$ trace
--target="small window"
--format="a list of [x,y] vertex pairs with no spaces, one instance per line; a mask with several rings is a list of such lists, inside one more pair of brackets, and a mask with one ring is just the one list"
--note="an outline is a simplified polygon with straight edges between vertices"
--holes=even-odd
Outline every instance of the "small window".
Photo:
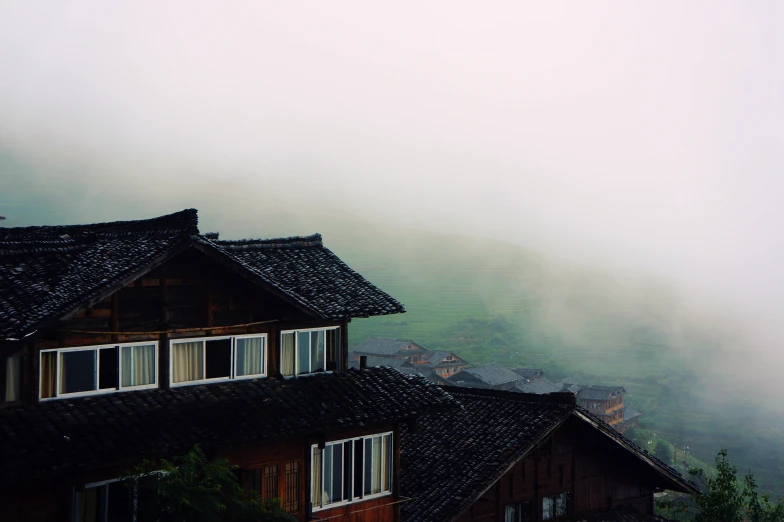
[[135,509],[139,500],[135,490],[118,481],[111,481],[100,485],[87,487],[82,490],[77,490],[74,505],[74,522],[130,522],[136,519]]
[[4,397],[6,402],[11,402],[20,400],[21,382],[21,365],[22,359],[21,355],[7,357],[6,362],[5,374],[6,378],[5,383],[5,393]]
[[190,384],[208,381],[258,377],[266,375],[266,334],[256,335],[175,340],[171,342],[171,385]]
[[543,503],[542,520],[556,520],[567,516],[567,511],[568,493],[564,492],[556,495],[543,497]]
[[279,497],[278,486],[278,465],[268,465],[263,468],[263,498],[268,499],[274,499]]
[[79,396],[145,387],[155,387],[157,383],[157,343],[134,343],[110,346],[100,346],[43,350],[40,354],[40,398],[45,399],[66,396]]
[[285,331],[281,333],[281,372],[284,377],[325,371],[327,359],[336,361],[339,352],[340,342],[339,327],[320,329]]
[[285,463],[285,489],[283,499],[283,508],[290,513],[298,513],[300,509],[300,470],[301,466],[299,461],[293,461]]

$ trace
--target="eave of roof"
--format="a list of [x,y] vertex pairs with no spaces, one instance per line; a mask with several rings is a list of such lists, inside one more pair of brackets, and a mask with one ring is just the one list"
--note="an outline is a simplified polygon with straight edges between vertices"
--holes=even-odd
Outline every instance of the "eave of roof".
[[587,423],[592,426],[609,439],[613,441],[656,471],[668,482],[674,487],[667,488],[684,493],[696,494],[700,493],[699,487],[692,482],[687,480],[677,471],[649,453],[644,451],[635,444],[594,415],[582,408],[578,407],[574,411],[573,415],[577,418]]
[[370,368],[317,374],[287,379],[267,378],[98,395],[82,398],[52,400],[30,405],[0,407],[0,482],[7,483],[67,475],[86,469],[102,468],[143,458],[169,457],[186,451],[196,443],[209,450],[243,446],[292,437],[315,437],[350,428],[369,427],[382,423],[406,420],[421,414],[446,409],[460,409],[459,403],[436,385],[420,376],[405,375],[391,368]]

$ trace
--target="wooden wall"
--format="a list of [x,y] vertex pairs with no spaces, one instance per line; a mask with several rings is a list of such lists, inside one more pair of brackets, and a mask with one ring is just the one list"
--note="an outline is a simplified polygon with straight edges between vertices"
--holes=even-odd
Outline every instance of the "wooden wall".
[[542,498],[564,492],[569,493],[568,512],[570,516],[611,509],[621,506],[632,507],[643,513],[653,514],[653,486],[659,481],[650,468],[591,428],[578,420],[570,419],[556,433],[507,472],[467,510],[460,515],[457,522],[482,521],[504,521],[505,505],[529,502],[529,521],[538,522],[542,520]]
[[[327,322],[316,319],[272,291],[266,291],[196,250],[190,249],[124,287],[117,292],[63,322],[60,329],[47,333],[26,349],[22,387],[25,401],[37,401],[39,385],[39,352],[43,349],[144,341],[159,341],[159,385],[163,388],[168,385],[168,340],[178,338],[266,333],[268,341],[268,376],[278,372],[279,332],[284,329],[341,326],[342,345],[338,367],[345,368],[347,348],[347,322]],[[158,332],[185,328],[192,331],[167,334]],[[261,322],[251,326],[233,326]]]

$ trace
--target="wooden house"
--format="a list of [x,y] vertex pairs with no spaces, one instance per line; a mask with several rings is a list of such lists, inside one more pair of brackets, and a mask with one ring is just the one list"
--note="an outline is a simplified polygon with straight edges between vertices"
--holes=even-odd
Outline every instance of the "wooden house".
[[400,428],[420,414],[456,406],[456,401],[430,381],[388,368],[348,369],[347,330],[351,318],[404,312],[403,306],[352,270],[322,244],[320,235],[266,240],[222,241],[199,233],[195,209],[153,219],[88,225],[0,229],[0,507],[2,522],[39,521],[103,522],[132,519],[137,500],[115,479],[138,461],[182,454],[198,443],[210,456],[224,456],[240,467],[243,484],[258,489],[265,497],[280,497],[284,507],[302,521],[335,517],[350,521],[392,521],[398,519]]
[[527,380],[510,369],[495,362],[487,364],[465,369],[450,376],[449,381],[454,385],[466,387],[495,389],[502,390],[509,390],[517,386],[527,382]]
[[355,347],[351,354],[351,358],[358,364],[360,356],[368,356],[368,365],[388,365],[398,368],[408,368],[409,366],[400,361],[404,361],[419,368],[418,372],[425,375],[434,374],[441,378],[446,379],[466,368],[468,362],[452,352],[437,350],[429,350],[411,340],[401,340],[382,338],[370,338]]
[[598,417],[603,421],[612,426],[620,425],[624,420],[624,407],[623,398],[626,391],[622,386],[600,386],[590,385],[584,386],[578,385],[570,389],[576,392],[577,400],[579,405]]
[[402,494],[410,499],[402,505],[402,522],[535,522],[555,520],[588,521],[628,521],[661,520],[653,515],[653,493],[664,488],[687,493],[697,493],[696,485],[686,480],[675,470],[642,450],[594,415],[577,405],[572,392],[537,395],[498,390],[446,387],[447,391],[463,405],[461,410],[425,415],[402,430]]

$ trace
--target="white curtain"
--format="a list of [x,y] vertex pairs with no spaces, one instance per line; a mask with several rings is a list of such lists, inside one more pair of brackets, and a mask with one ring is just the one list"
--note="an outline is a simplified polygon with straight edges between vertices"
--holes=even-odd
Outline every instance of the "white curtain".
[[288,376],[294,375],[295,369],[295,339],[293,331],[292,333],[286,333],[282,334],[281,363],[281,375]]
[[21,360],[21,356],[11,356],[6,359],[6,380],[5,399],[7,402],[19,400],[20,396]]
[[173,382],[177,383],[196,380],[200,380],[204,378],[204,362],[203,341],[195,341],[191,342],[173,343],[172,348],[172,368]]
[[311,332],[311,340],[310,344],[311,354],[311,371],[324,370],[325,368],[324,364],[325,352],[325,330],[320,330]]
[[155,382],[155,345],[141,345],[137,346],[122,346],[122,373],[121,386],[125,387],[152,384]]
[[252,338],[242,338],[236,339],[237,358],[236,367],[236,375],[240,376],[257,375],[263,372],[264,337],[254,337]]

